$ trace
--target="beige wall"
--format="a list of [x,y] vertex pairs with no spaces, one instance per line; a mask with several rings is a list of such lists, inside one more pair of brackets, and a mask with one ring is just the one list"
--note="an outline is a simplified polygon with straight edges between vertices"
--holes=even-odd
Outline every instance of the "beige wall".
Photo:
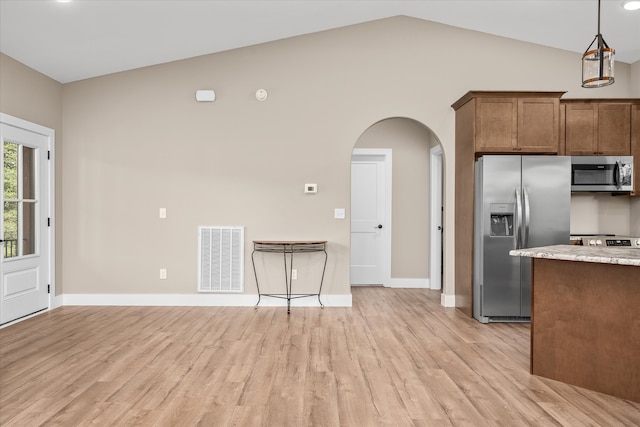
[[[3,54],[0,54],[0,112],[50,128],[55,130],[56,194],[59,201],[63,193],[61,176],[62,172],[63,145],[62,140],[62,96],[63,86],[54,80],[26,66]],[[62,203],[56,203],[56,294],[61,294],[63,290],[62,269]]]
[[630,219],[631,217],[630,225],[630,229],[629,234],[632,236],[640,236],[640,197],[636,197],[631,201],[630,206]]
[[608,234],[629,235],[631,227],[631,219],[630,202],[637,198],[626,196],[613,196],[607,193],[573,193],[571,200],[571,234]]
[[[446,163],[453,164],[454,115],[450,105],[468,90],[567,90],[569,97],[629,97],[629,67],[618,63],[616,85],[596,91],[579,88],[580,55],[404,17],[398,17],[68,84],[64,88],[65,138],[68,147],[63,174],[65,219],[64,261],[65,293],[194,293],[196,285],[196,231],[198,225],[246,225],[246,240],[324,238],[330,241],[326,293],[349,294],[349,221],[332,219],[334,207],[349,207],[350,156],[355,143],[370,126],[388,117],[407,117],[431,129],[443,145]],[[454,293],[452,235],[445,234],[445,293]],[[448,166],[445,193],[445,229],[453,221],[453,168]],[[213,104],[198,104],[193,100],[196,89],[215,88],[218,98]],[[302,191],[304,182],[318,182],[318,197],[305,197]],[[256,292],[249,263],[245,269],[246,293]],[[258,87],[269,90],[269,100],[260,103],[252,96]],[[161,282],[157,277],[159,267],[168,268],[169,279]],[[157,220],[158,207],[168,208],[168,220]],[[436,39],[440,49],[432,50]]]
[[640,98],[640,61],[637,61],[630,66],[631,70],[631,80],[630,97],[636,98]]
[[[350,157],[355,143],[370,126],[386,118],[405,117],[429,128],[443,147],[445,164],[445,253],[444,293],[454,295],[453,261],[454,115],[450,105],[469,90],[566,90],[568,97],[631,97],[631,66],[616,63],[616,85],[591,91],[580,87],[580,54],[553,49],[405,17],[397,17],[67,84],[63,88],[65,152],[60,169],[63,192],[58,198],[63,210],[62,268],[65,293],[196,293],[197,225],[245,225],[247,243],[255,239],[326,239],[330,242],[325,291],[330,294],[349,294],[349,220],[333,220],[333,208],[349,206]],[[193,99],[196,89],[215,88],[218,97],[215,103],[199,104]],[[255,293],[251,264],[245,264],[246,293]],[[303,183],[318,182],[320,192],[314,197],[304,197]],[[252,94],[260,87],[269,90],[269,100],[258,103]],[[167,207],[168,219],[158,220],[158,207]],[[158,268],[168,269],[168,280],[158,280]]]
[[0,52],[0,111],[5,113],[55,130],[57,138],[62,130],[62,94],[63,86],[54,80],[24,65],[5,55]]

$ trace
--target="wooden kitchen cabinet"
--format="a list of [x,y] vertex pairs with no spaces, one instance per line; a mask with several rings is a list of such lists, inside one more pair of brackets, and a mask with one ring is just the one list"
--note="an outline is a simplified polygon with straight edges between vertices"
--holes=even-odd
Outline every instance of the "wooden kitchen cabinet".
[[629,156],[631,152],[631,105],[628,101],[618,102],[590,100],[589,102],[573,102],[563,101],[565,124],[565,151],[567,155]]
[[474,96],[475,108],[475,134],[474,149],[476,153],[509,154],[543,153],[552,154],[557,154],[559,150],[559,99],[562,93],[554,93],[552,97],[538,93],[493,93],[469,92]]
[[473,315],[473,238],[474,216],[474,177],[475,160],[483,154],[559,154],[560,150],[560,98],[564,92],[491,92],[473,91],[467,93],[452,105],[456,113],[455,122],[455,289],[456,307],[468,316]]
[[557,154],[559,146],[560,98],[564,92],[469,92],[452,106],[456,110],[470,102],[474,111],[471,125],[475,131],[474,148],[475,153],[510,154],[534,154],[538,153]]

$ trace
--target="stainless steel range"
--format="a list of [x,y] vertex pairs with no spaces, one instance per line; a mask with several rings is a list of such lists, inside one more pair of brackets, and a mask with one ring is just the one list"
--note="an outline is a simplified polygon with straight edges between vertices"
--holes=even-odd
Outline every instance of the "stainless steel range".
[[580,238],[581,243],[583,246],[602,247],[640,248],[640,237],[619,236],[613,235],[597,235],[593,236],[584,236]]

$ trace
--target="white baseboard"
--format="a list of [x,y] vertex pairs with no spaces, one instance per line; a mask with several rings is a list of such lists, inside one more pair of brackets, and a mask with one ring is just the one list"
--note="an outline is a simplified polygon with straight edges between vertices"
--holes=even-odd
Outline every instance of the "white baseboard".
[[430,285],[429,279],[417,279],[395,278],[391,278],[389,285],[386,287],[393,288],[424,288],[428,289]]
[[54,309],[62,306],[63,304],[63,296],[61,295],[56,295],[51,298],[51,302],[50,309]]
[[[208,294],[66,294],[62,295],[63,305],[68,306],[255,306],[258,300],[258,295],[234,294]],[[320,299],[326,307],[352,307],[352,295],[321,295]],[[317,297],[296,298],[290,302],[292,307],[319,306]],[[263,296],[260,302],[260,306],[286,306],[286,299],[275,298]]]
[[455,307],[455,295],[450,295],[443,293],[441,295],[441,305],[445,307]]

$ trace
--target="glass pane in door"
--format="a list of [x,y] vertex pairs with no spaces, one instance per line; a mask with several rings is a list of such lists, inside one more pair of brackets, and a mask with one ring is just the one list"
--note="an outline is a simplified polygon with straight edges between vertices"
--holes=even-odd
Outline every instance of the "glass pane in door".
[[18,202],[5,202],[3,216],[4,214],[3,233],[4,238],[3,247],[4,258],[10,258],[18,256],[18,229],[17,225],[18,211]]
[[3,192],[4,200],[18,199],[18,145],[8,142],[4,142],[3,170],[4,174]]
[[4,204],[3,217],[3,232],[2,237],[4,258],[19,257],[36,253],[37,225],[37,187],[36,158],[38,149],[15,143],[3,141],[3,166],[4,178],[2,195]]
[[4,202],[3,213],[3,252],[4,258],[10,258],[18,256],[18,155],[18,145],[8,142],[4,142],[3,147],[3,174],[4,178],[3,187],[3,198]]
[[22,145],[22,162],[21,160],[22,169],[21,173],[22,177],[22,199],[35,199],[36,197],[35,185],[36,181],[35,166],[35,159],[36,149]]
[[36,202],[24,201],[22,204],[22,248],[21,255],[31,255],[35,253],[36,223],[35,216],[36,218]]

